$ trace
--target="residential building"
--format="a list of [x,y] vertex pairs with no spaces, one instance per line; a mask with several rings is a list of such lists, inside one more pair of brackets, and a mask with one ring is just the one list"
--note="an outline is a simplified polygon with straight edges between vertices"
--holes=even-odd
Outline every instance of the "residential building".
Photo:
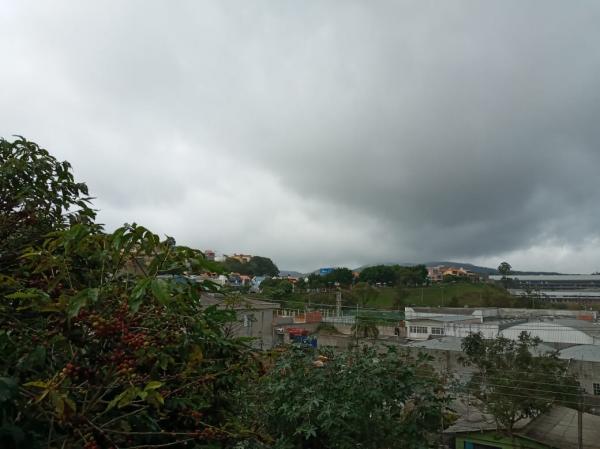
[[431,282],[440,282],[444,281],[447,277],[454,277],[458,278],[467,279],[473,282],[476,282],[480,280],[480,276],[478,274],[471,271],[467,270],[462,267],[458,267],[444,266],[440,265],[440,266],[431,267],[427,267],[428,273],[428,277]]
[[205,259],[208,261],[215,261],[215,251],[207,249],[204,252]]
[[231,259],[234,259],[242,263],[249,263],[253,256],[252,255],[242,254],[237,254],[235,252],[233,256],[225,256]]
[[431,282],[441,282],[445,279],[443,279],[443,273],[449,268],[445,266],[436,266],[434,267],[427,267],[428,273],[428,277]]
[[274,345],[274,333],[273,320],[275,310],[281,308],[279,304],[247,298],[243,298],[234,302],[218,294],[203,294],[200,300],[202,305],[209,306],[215,305],[219,308],[226,309],[231,309],[236,311],[237,321],[226,325],[226,334],[234,336],[252,338],[251,342],[252,346],[258,349],[271,349]]
[[439,316],[434,316],[409,319],[405,319],[406,327],[406,335],[409,340],[426,340],[430,338],[440,337],[446,335],[450,325],[459,326],[465,328],[473,324],[481,324],[481,318],[468,315],[463,315],[445,316],[441,315]]

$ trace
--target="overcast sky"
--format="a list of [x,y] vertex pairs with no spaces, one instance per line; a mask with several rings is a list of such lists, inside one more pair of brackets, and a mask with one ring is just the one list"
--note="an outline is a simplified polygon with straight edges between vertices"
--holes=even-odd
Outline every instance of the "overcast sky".
[[283,269],[307,270],[330,265],[358,266],[366,263],[396,261],[456,260],[496,266],[505,258],[516,268],[586,273],[600,268],[600,1],[556,1],[279,1],[38,1],[0,1],[0,137],[21,134],[73,164],[77,178],[88,183],[107,229],[135,221],[185,244],[222,253],[240,252],[270,256]]

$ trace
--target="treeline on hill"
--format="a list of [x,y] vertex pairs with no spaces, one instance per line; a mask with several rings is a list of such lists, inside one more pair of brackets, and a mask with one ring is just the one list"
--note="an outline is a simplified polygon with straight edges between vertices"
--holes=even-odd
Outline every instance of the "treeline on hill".
[[243,262],[237,259],[229,257],[222,263],[223,267],[226,272],[232,272],[250,276],[269,276],[271,277],[279,275],[279,269],[269,257],[254,256],[247,262]]
[[0,445],[1,449],[58,448],[64,449],[219,448],[355,448],[426,448],[435,443],[447,399],[440,380],[429,368],[425,359],[399,359],[398,354],[367,349],[333,353],[315,360],[316,354],[306,349],[289,349],[267,354],[254,352],[246,339],[229,337],[223,327],[237,321],[234,298],[228,298],[221,306],[202,307],[201,296],[210,285],[197,284],[182,276],[167,276],[214,269],[199,250],[177,245],[173,238],[162,238],[135,223],[108,233],[96,222],[86,185],[75,181],[68,163],[58,161],[33,142],[20,138],[11,142],[0,138]]
[[337,268],[324,275],[316,273],[311,273],[306,279],[299,279],[298,286],[302,288],[309,288],[311,289],[333,287],[338,285],[344,287],[361,282],[367,283],[373,285],[396,286],[418,286],[426,284],[428,275],[427,268],[423,265],[410,266],[390,265],[377,265],[364,268],[359,274],[357,278],[349,268]]
[[[373,302],[379,294],[372,286],[385,286],[396,287],[397,291],[394,297],[394,306],[400,306],[403,298],[406,294],[404,287],[424,286],[427,282],[427,268],[423,265],[410,266],[390,265],[377,265],[366,268],[357,276],[349,269],[344,267],[335,269],[324,275],[312,273],[305,278],[299,278],[295,285],[285,279],[266,279],[261,284],[261,289],[264,295],[276,300],[285,300],[302,302],[304,299],[299,296],[295,298],[294,292],[305,292],[309,290],[329,289],[339,287],[345,289],[343,296],[345,305],[366,305]],[[334,299],[329,295],[316,293],[315,303],[334,304]],[[348,291],[351,286],[352,291]]]

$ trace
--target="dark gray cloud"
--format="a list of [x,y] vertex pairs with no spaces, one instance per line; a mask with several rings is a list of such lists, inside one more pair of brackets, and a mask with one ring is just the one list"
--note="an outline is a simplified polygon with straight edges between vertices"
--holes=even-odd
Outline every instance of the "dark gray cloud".
[[419,2],[121,2],[4,2],[0,7],[0,49],[6,68],[0,74],[0,134],[24,133],[73,163],[99,199],[100,217],[110,227],[134,219],[195,246],[212,247],[225,252],[237,250],[271,255],[281,267],[307,269],[326,264],[356,264],[386,260],[466,259],[492,264],[509,257],[516,267],[588,272],[600,268],[600,214],[594,201],[599,190],[600,142],[600,5],[593,1],[475,1]]

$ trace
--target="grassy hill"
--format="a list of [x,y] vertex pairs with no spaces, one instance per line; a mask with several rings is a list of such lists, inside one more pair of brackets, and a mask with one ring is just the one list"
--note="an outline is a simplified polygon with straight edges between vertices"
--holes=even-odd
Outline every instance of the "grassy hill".
[[[402,310],[404,306],[442,306],[463,307],[502,306],[506,307],[515,306],[527,306],[523,304],[516,304],[521,299],[512,297],[503,289],[489,284],[453,283],[449,284],[437,284],[425,287],[406,288],[382,287],[377,289],[377,296],[365,306],[370,309],[393,310]],[[335,307],[335,292],[308,293],[295,291],[297,292],[277,298],[270,297],[267,293],[256,298],[273,299],[281,303],[283,307],[292,308],[303,308],[309,305],[313,307]],[[344,309],[356,304],[352,291],[344,290],[342,293]]]
[[451,306],[458,307],[469,306],[473,307],[503,305],[507,305],[514,299],[507,292],[500,288],[486,284],[457,283],[455,284],[435,284],[429,287],[417,288],[406,288],[399,291],[394,288],[383,288],[379,289],[379,297],[373,302],[373,307],[382,308],[397,308],[399,296],[403,305],[428,306]]

